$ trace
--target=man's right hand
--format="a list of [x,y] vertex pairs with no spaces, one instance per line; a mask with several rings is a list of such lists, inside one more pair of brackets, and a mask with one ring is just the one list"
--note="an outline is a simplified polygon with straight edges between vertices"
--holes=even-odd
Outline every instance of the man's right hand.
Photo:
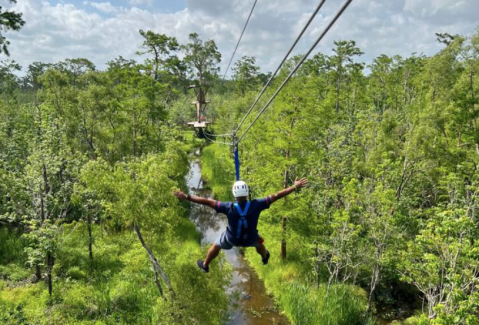
[[208,206],[215,209],[215,205],[216,201],[208,198],[203,198],[195,195],[191,196],[186,194],[183,191],[179,190],[177,191],[173,191],[173,195],[175,195],[178,199],[183,200],[187,200],[191,202]]
[[174,191],[173,194],[174,195],[179,199],[182,200],[186,200],[188,196],[182,191],[180,190],[178,191]]

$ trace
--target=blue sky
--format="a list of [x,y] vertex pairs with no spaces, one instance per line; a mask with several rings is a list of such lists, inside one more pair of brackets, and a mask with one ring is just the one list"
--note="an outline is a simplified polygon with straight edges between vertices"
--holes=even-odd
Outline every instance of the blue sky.
[[[182,43],[187,43],[189,33],[196,32],[205,40],[213,38],[223,56],[220,68],[225,69],[254,0],[47,0],[20,0],[10,8],[23,14],[26,24],[19,32],[8,32],[7,36],[11,42],[11,57],[25,68],[34,61],[54,62],[81,57],[91,60],[99,69],[103,69],[107,62],[119,56],[141,60],[136,54],[143,42],[138,30],[149,30],[175,37]],[[369,63],[380,54],[409,56],[413,53],[431,55],[440,50],[441,45],[436,42],[435,32],[447,32],[452,34],[471,35],[478,27],[479,0],[354,0],[352,4],[316,49],[316,52],[331,53],[334,40],[355,40],[364,53],[360,60]],[[238,51],[236,59],[246,55],[256,57],[257,63],[263,71],[273,71],[317,5],[320,0],[258,0],[256,8]],[[344,0],[328,0],[316,18],[293,54],[304,53],[332,18]]]

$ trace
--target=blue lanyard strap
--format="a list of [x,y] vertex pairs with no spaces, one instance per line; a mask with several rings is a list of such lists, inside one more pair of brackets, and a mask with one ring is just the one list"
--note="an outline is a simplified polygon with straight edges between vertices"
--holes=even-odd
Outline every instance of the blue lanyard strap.
[[236,238],[240,238],[243,226],[246,230],[248,228],[247,219],[245,218],[247,214],[248,210],[250,206],[250,202],[248,201],[246,204],[244,211],[241,208],[238,203],[234,203],[234,205],[240,216],[240,218],[238,224],[237,234]]
[[240,177],[240,166],[239,155],[237,145],[235,148],[234,154],[235,152],[235,165],[236,181],[239,181]]

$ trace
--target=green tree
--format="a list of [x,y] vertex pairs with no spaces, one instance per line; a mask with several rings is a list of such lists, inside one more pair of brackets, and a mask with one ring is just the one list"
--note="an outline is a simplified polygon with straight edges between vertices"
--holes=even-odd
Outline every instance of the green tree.
[[241,95],[244,96],[246,91],[255,89],[258,85],[258,81],[259,73],[260,68],[255,65],[256,61],[254,57],[243,56],[240,60],[237,61],[232,69],[234,73],[233,78],[235,81],[236,88],[240,91]]
[[[136,157],[151,151],[158,152],[162,150],[164,143],[163,138],[165,131],[162,126],[167,116],[165,105],[158,100],[158,94],[162,93],[167,86],[166,84],[160,84],[149,76],[142,74],[141,67],[134,61],[125,60],[121,57],[116,60],[109,63],[107,74],[110,79],[113,83],[113,89],[117,114],[120,122],[115,131],[119,144],[116,154],[116,159],[127,156],[132,156]],[[127,134],[127,136],[120,136],[120,134]]]
[[162,80],[164,82],[171,82],[171,76],[175,76],[179,80],[184,79],[184,72],[185,68],[182,63],[174,53],[180,50],[180,46],[175,37],[169,37],[163,34],[156,33],[152,31],[148,31],[140,30],[139,33],[145,39],[141,47],[145,50],[137,52],[139,55],[148,54],[153,56],[153,59],[147,59],[146,64],[151,67],[153,78],[158,81]]
[[214,40],[210,40],[203,42],[200,38],[199,34],[195,33],[191,33],[189,36],[189,43],[181,46],[181,48],[185,55],[183,60],[187,66],[190,80],[195,80],[196,85],[198,88],[197,95],[199,103],[206,103],[206,95],[213,82],[217,77],[219,69],[218,65],[221,61],[221,54],[218,49]]
[[42,279],[41,270],[42,266],[46,266],[46,271],[49,294],[52,295],[53,285],[53,268],[55,261],[57,232],[71,208],[71,196],[73,189],[73,184],[79,172],[80,160],[75,157],[66,144],[64,129],[57,124],[54,111],[51,107],[41,105],[37,107],[37,115],[35,120],[37,128],[35,136],[31,141],[31,147],[24,175],[18,175],[20,181],[25,184],[29,198],[29,205],[25,212],[23,223],[28,226],[26,236],[30,241],[30,245],[26,250],[28,254],[30,266],[35,267],[37,279]]
[[14,91],[19,88],[19,82],[18,77],[13,72],[21,70],[21,66],[14,61],[7,60],[5,61],[0,61],[0,95],[3,99],[3,101],[9,101],[12,99]]
[[187,166],[187,160],[185,154],[181,152],[178,146],[170,144],[167,151],[159,156],[151,156],[141,160],[136,160],[129,163],[118,163],[113,170],[102,160],[90,162],[83,170],[81,178],[87,188],[99,198],[105,211],[111,218],[109,224],[117,229],[123,229],[133,228],[139,240],[146,251],[153,267],[155,279],[160,295],[163,296],[163,288],[159,279],[160,275],[170,292],[170,296],[173,300],[175,296],[173,287],[169,278],[146,242],[140,229],[144,227],[148,231],[154,231],[155,235],[160,237],[167,236],[177,222],[177,216],[182,214],[182,208],[171,194],[176,185],[175,181],[184,174],[184,170]]
[[[452,209],[454,210],[436,211],[426,223],[425,227],[415,239],[408,245],[408,249],[404,253],[404,259],[401,265],[401,271],[403,275],[403,279],[411,283],[421,291],[427,304],[427,311],[429,318],[434,318],[440,313],[453,314],[461,311],[461,301],[468,300],[470,295],[474,293],[477,282],[478,259],[476,246],[472,240],[477,235],[472,231],[474,227],[463,209]],[[462,313],[460,319],[453,324],[461,324],[469,315]],[[477,309],[477,305],[472,307]]]
[[[354,63],[354,58],[363,54],[363,53],[356,45],[355,41],[334,41],[335,48],[332,50],[335,54],[329,58],[329,62],[328,64],[332,69],[332,79],[334,92],[335,106],[336,111],[339,112],[341,108],[341,102],[344,101],[342,94],[343,84],[348,79],[350,74],[362,69],[362,63]],[[346,85],[350,84],[347,81]]]
[[[2,6],[0,6],[0,29],[5,31],[12,30],[16,31],[20,30],[25,23],[22,18],[22,14],[14,12],[15,11],[4,10]],[[0,53],[5,53],[8,57],[10,54],[8,50],[8,47],[10,43],[2,33],[0,33]],[[12,3],[16,3],[16,0],[6,0]]]
[[36,92],[38,90],[42,87],[42,82],[41,84],[40,78],[48,69],[52,67],[52,64],[40,62],[36,61],[29,65],[28,68],[26,76],[23,79],[23,85],[25,88],[29,88]]

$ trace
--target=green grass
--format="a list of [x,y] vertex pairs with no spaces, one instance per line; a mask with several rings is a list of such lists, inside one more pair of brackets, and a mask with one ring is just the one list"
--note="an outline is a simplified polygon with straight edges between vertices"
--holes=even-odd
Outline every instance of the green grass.
[[31,272],[29,270],[25,269],[25,267],[16,263],[10,263],[6,265],[0,265],[0,279],[3,279],[15,282],[18,282],[26,279],[31,276]]
[[[163,286],[168,302],[162,299],[155,284],[150,262],[143,248],[132,231],[107,233],[95,224],[93,228],[94,243],[93,248],[94,263],[90,264],[88,253],[88,239],[86,225],[78,223],[64,225],[54,269],[53,297],[49,297],[47,287],[43,281],[34,284],[27,281],[17,282],[32,275],[32,271],[17,263],[4,264],[0,260],[0,271],[8,275],[4,281],[0,276],[0,324],[106,324],[206,324],[216,325],[223,324],[228,308],[228,298],[225,292],[225,286],[229,283],[231,272],[229,266],[216,265],[213,273],[205,275],[196,268],[195,261],[206,253],[199,243],[199,238],[194,226],[185,218],[178,230],[167,238],[158,238],[155,233],[144,230],[143,235],[171,280],[176,293],[176,299],[172,301],[164,284]],[[10,243],[14,243],[11,233],[2,237]]]
[[[327,286],[322,285],[318,287],[309,284],[310,271],[301,260],[299,255],[301,238],[289,238],[288,257],[284,262],[279,259],[280,242],[279,238],[281,231],[278,224],[271,224],[260,221],[260,232],[266,240],[266,245],[272,255],[268,266],[262,265],[261,260],[254,250],[246,250],[246,258],[264,282],[268,292],[273,294],[277,303],[293,324],[324,325],[372,325],[376,322],[366,314],[367,297],[364,290],[357,286],[343,284],[331,286],[328,290]],[[213,190],[214,196],[222,200],[233,200],[230,190],[234,176],[234,164],[229,154],[228,149],[215,143],[204,148],[201,155],[202,169],[202,175],[207,178],[209,187]],[[267,215],[272,212],[265,212],[264,220]]]
[[227,147],[216,144],[212,144],[203,148],[201,156],[202,168],[202,177],[207,180],[207,185],[213,192],[216,197],[221,200],[233,200],[231,189],[233,183],[235,179],[234,164]]
[[26,242],[21,235],[17,230],[6,227],[0,227],[0,241],[1,245],[0,254],[0,260],[2,264],[8,264],[14,262],[20,264],[26,263],[26,256],[24,250]]
[[198,148],[205,143],[205,140],[197,137],[193,129],[186,129],[188,130],[183,130],[181,133],[182,146],[182,150],[186,152],[192,152],[196,149]]
[[266,238],[266,245],[272,256],[267,266],[262,265],[261,260],[254,250],[246,250],[246,257],[250,264],[256,271],[265,284],[267,291],[272,294],[280,307],[293,324],[330,325],[363,325],[374,324],[374,321],[369,319],[366,310],[367,299],[365,291],[357,286],[341,284],[332,286],[328,289],[324,284],[318,287],[310,283],[304,266],[296,257],[296,252],[300,249],[291,242],[289,249],[289,257],[283,261],[279,258],[280,252],[280,246],[278,241],[271,237],[269,233],[262,231],[262,235]]
[[338,325],[362,325],[367,324],[368,320],[366,313],[366,295],[364,291],[356,286],[341,284],[333,285],[328,288],[327,285],[322,285],[318,288],[292,282],[286,285],[280,296],[280,302],[289,318],[296,324],[325,325],[325,324]]

